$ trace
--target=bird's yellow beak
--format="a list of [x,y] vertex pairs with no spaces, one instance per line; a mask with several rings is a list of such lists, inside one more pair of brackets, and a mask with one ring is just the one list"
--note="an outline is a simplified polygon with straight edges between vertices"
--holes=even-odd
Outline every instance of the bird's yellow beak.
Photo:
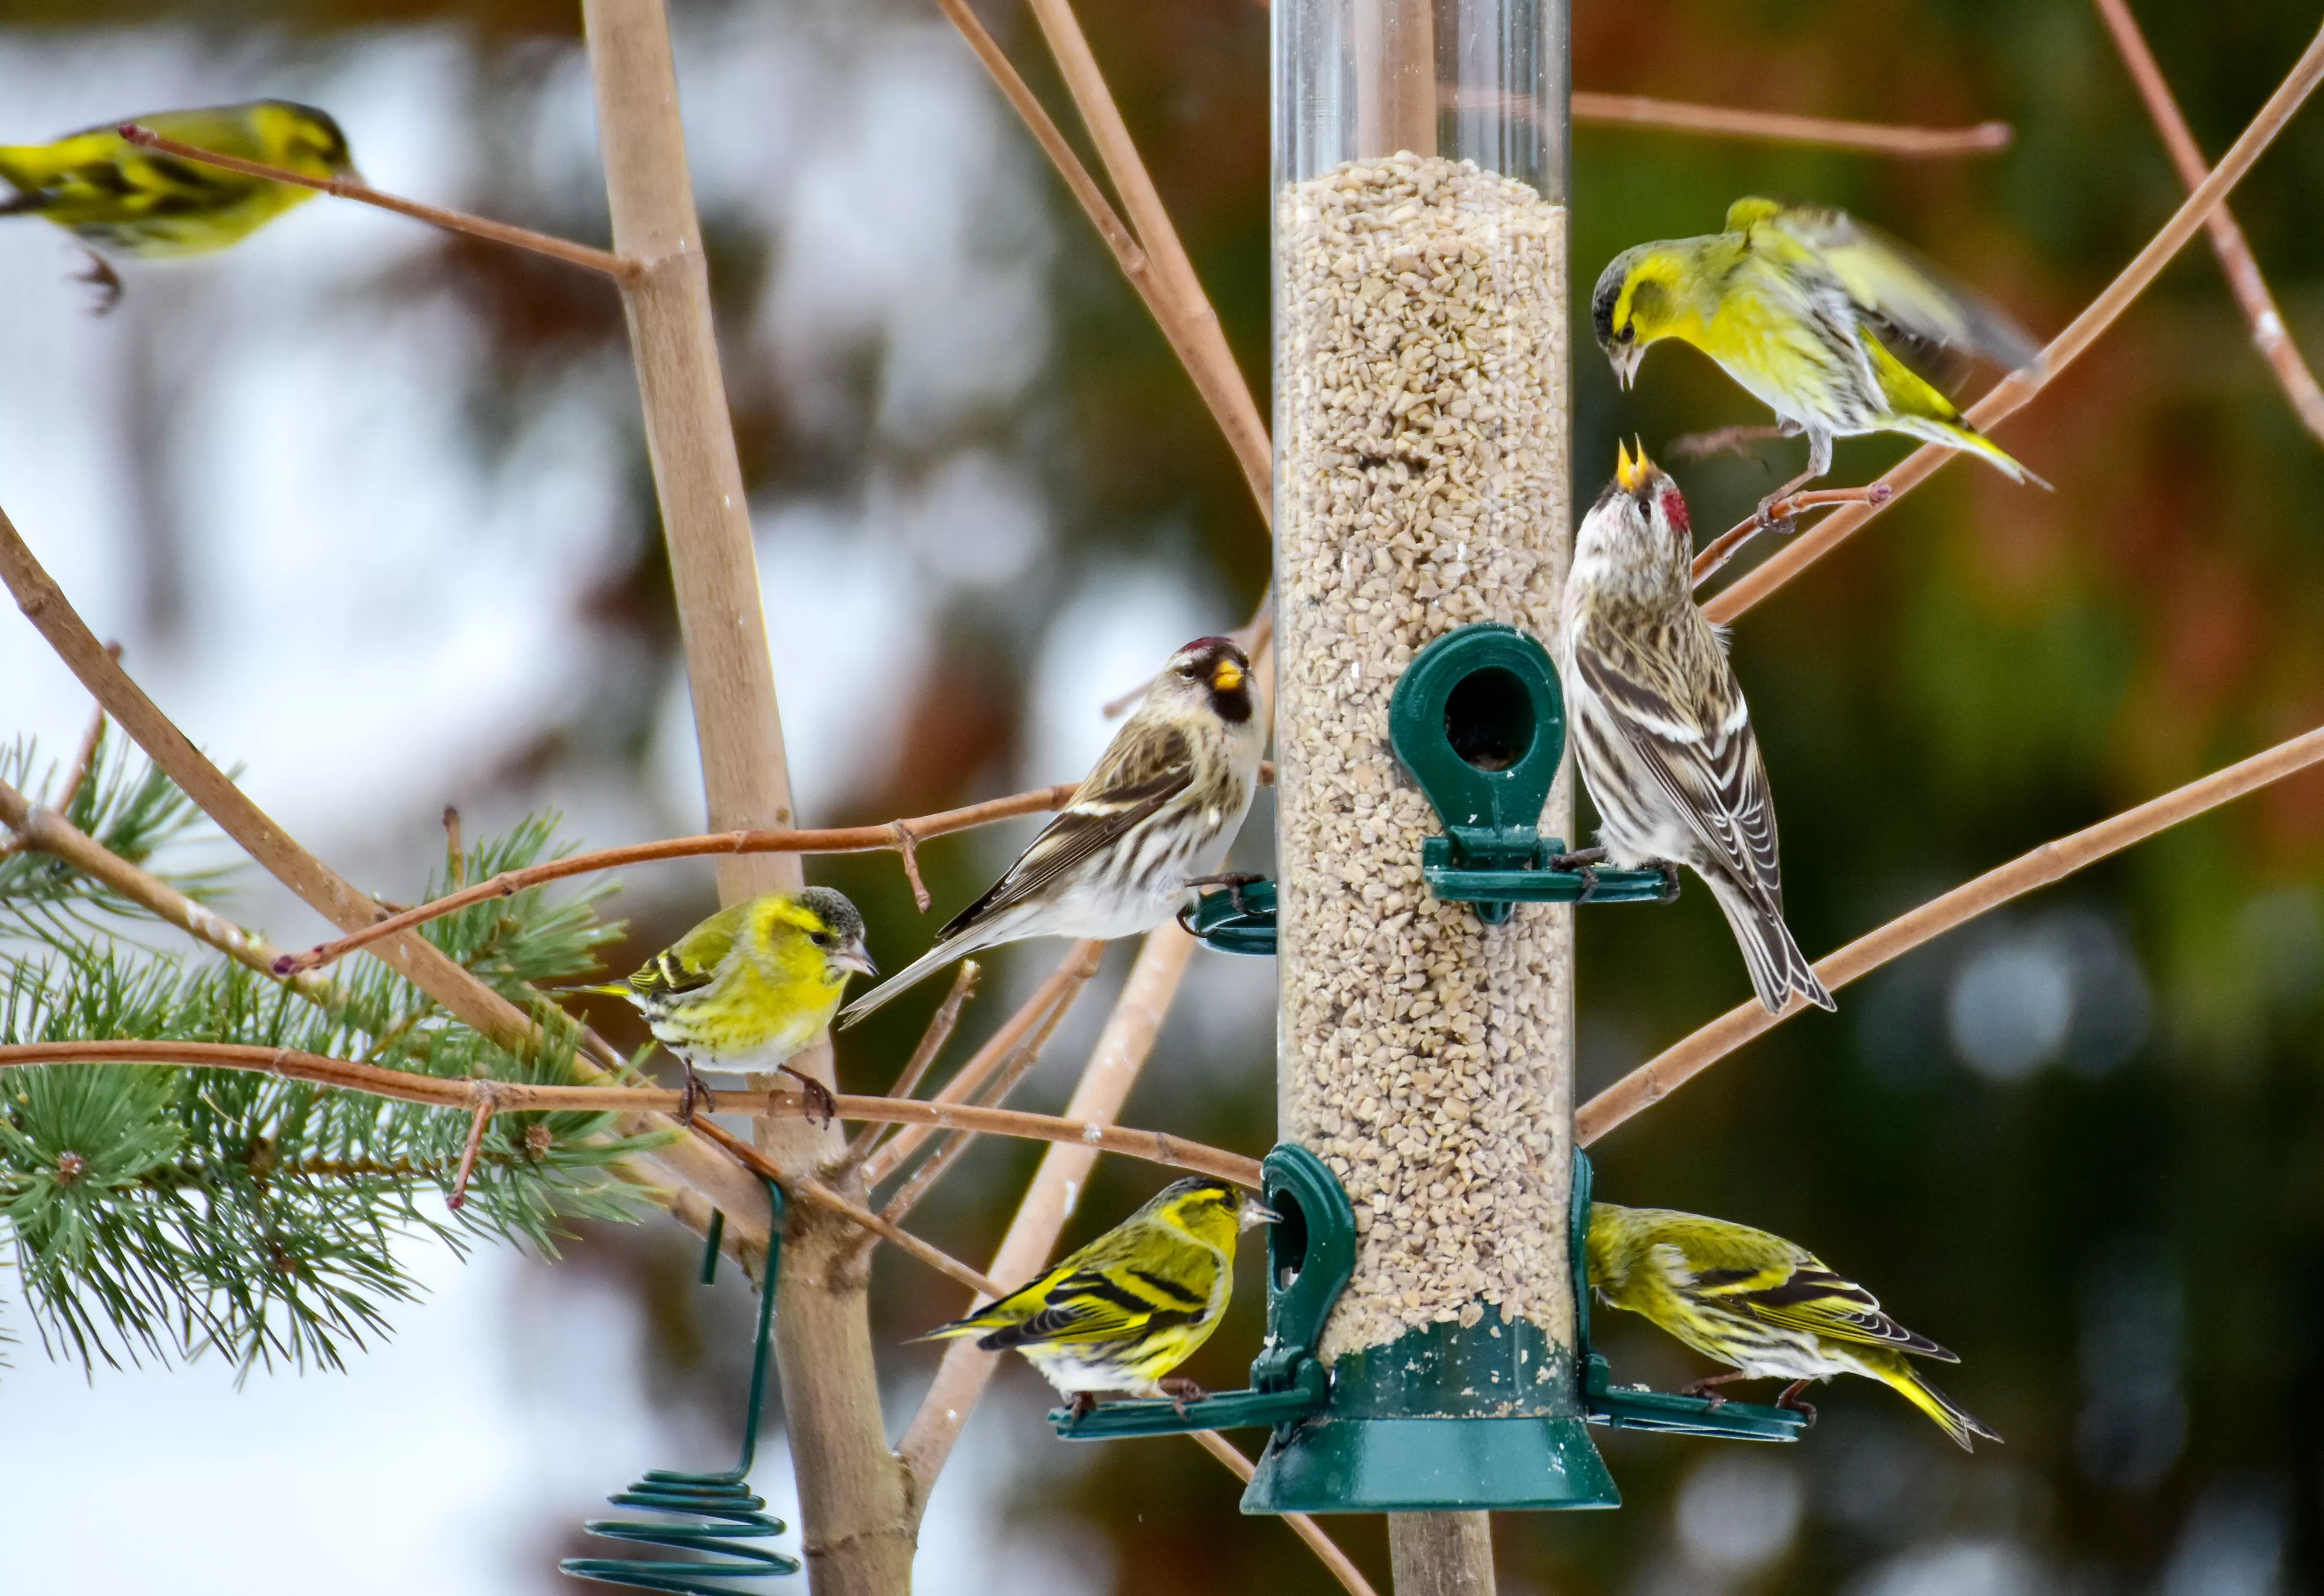
[[832,958],[832,964],[835,969],[860,973],[869,978],[877,978],[879,972],[862,938],[857,937],[845,944]]
[[1261,1202],[1255,1196],[1246,1196],[1241,1203],[1238,1214],[1240,1230],[1247,1231],[1257,1225],[1280,1222],[1282,1216]]
[[1632,456],[1628,448],[1618,440],[1617,484],[1624,492],[1636,494],[1644,485],[1648,475],[1654,468],[1652,463],[1646,455],[1641,441],[1636,457]]
[[1211,679],[1213,689],[1222,692],[1231,692],[1242,687],[1246,678],[1243,669],[1231,659],[1221,660],[1214,668]]

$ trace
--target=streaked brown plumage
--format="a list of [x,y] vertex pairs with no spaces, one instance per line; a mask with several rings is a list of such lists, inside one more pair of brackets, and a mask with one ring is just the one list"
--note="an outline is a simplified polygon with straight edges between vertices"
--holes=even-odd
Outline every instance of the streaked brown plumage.
[[1702,616],[1692,595],[1692,538],[1684,503],[1676,484],[1641,454],[1634,462],[1624,449],[1616,477],[1583,520],[1563,597],[1563,675],[1578,765],[1601,821],[1600,838],[1607,860],[1621,869],[1682,862],[1705,881],[1734,931],[1759,999],[1770,1011],[1780,1011],[1794,992],[1828,1010],[1835,1005],[1784,921],[1775,818],[1768,780],[1721,634]]
[[1144,933],[1170,917],[1186,899],[1189,884],[1215,872],[1250,807],[1265,736],[1250,692],[1248,659],[1233,641],[1209,636],[1176,652],[1065,809],[991,889],[942,928],[931,950],[843,1012],[840,1024],[851,1025],[944,964],[995,946],[1044,936],[1106,939]]

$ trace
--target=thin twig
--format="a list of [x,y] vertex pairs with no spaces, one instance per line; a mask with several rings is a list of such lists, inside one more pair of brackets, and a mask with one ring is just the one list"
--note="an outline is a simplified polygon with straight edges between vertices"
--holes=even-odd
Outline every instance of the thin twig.
[[[2324,31],[2320,32],[2236,142],[2169,221],[2095,300],[2025,369],[2002,380],[1967,411],[1971,425],[1987,431],[2030,401],[2110,326],[2205,223],[2324,78]],[[1704,614],[1716,624],[1730,622],[1821,558],[1888,506],[1868,505],[1843,507],[1738,580],[1704,606]],[[1941,445],[1924,445],[1879,479],[1892,489],[1891,504],[1956,456],[1956,451]]]
[[[952,1035],[964,1007],[974,991],[982,968],[974,959],[964,959],[958,967],[952,988],[930,1020],[906,1066],[888,1093],[899,1099],[910,1097]],[[857,1167],[871,1152],[884,1128],[872,1124],[857,1135],[835,1170],[844,1175]]]
[[[1770,520],[1777,523],[1788,522],[1806,510],[1845,504],[1881,504],[1892,495],[1892,491],[1885,483],[1876,483],[1866,487],[1804,491],[1794,494],[1770,507]],[[1759,532],[1770,528],[1757,513],[1715,539],[1695,556],[1691,571],[1691,586],[1698,589]]]
[[[882,1216],[899,1223],[976,1140],[973,1132],[944,1132],[936,1146],[881,1208]],[[1019,1044],[976,1101],[980,1107],[1000,1107],[1041,1058],[1044,1049],[1071,1006],[1070,994],[1052,1006],[1035,1032]]]
[[[2226,802],[2324,761],[2324,729],[2319,727],[2083,830],[2046,844],[1896,918],[1821,960],[1814,967],[1828,990],[1835,990],[1968,920]],[[1669,1093],[1725,1056],[1808,1005],[1800,999],[1775,1016],[1755,1001],[1739,1006],[1660,1054],[1583,1105],[1576,1116],[1576,1138],[1586,1146]]]
[[315,177],[187,144],[132,123],[124,123],[116,131],[128,142],[173,156],[246,175],[303,187],[401,214],[447,230],[566,262],[627,283],[637,281],[642,268],[621,255],[518,226],[395,196],[348,179]]
[[466,885],[466,861],[462,843],[462,827],[460,816],[456,807],[447,804],[443,810],[442,822],[446,835],[447,882],[456,890]]
[[[729,831],[579,852],[525,868],[507,872],[372,924],[301,954],[288,955],[283,973],[321,967],[374,942],[472,905],[575,876],[639,863],[706,856],[859,853],[899,849],[894,823],[816,830],[779,829]],[[1069,801],[1078,784],[1065,783],[901,822],[917,841],[1025,815],[1063,808]]]
[[[2292,340],[2240,226],[2224,205],[2212,214],[2207,225],[2216,254],[2252,328],[2254,345],[2272,367],[2302,421],[2320,438],[2324,438],[2324,394]],[[2124,0],[2093,0],[2118,49],[2181,179],[2191,189],[2202,181],[2208,166],[2135,21]]]
[[[60,1064],[151,1063],[262,1073],[428,1106],[474,1109],[479,1084],[493,1088],[497,1112],[611,1112],[627,1111],[674,1114],[682,1107],[683,1093],[661,1088],[454,1081],[293,1050],[231,1044],[121,1039],[0,1045],[0,1068]],[[888,1121],[1072,1145],[1218,1177],[1256,1190],[1261,1175],[1259,1160],[1164,1133],[1021,1111],[950,1105],[840,1093],[834,1100],[839,1119]],[[795,1091],[721,1091],[720,1110],[765,1117],[800,1118],[820,1114],[822,1106]]]
[[[77,749],[76,753],[53,807],[60,813],[69,813],[78,795],[95,770],[107,721],[106,711],[101,705],[92,710],[90,722]],[[107,645],[107,654],[116,661],[120,659],[121,644],[115,642]]]
[[1272,452],[1267,427],[1225,338],[1215,313],[1127,127],[1067,0],[1031,0],[1031,6],[1078,111],[1128,215],[1130,223],[1158,275],[1164,292],[1147,300],[1240,463],[1262,520],[1272,526]]
[[895,844],[919,912],[926,914],[932,905],[931,896],[921,876],[917,855],[917,836],[907,821],[898,820],[890,823],[890,828],[895,838]]
[[[1294,1512],[1280,1515],[1285,1524],[1303,1539],[1351,1596],[1378,1596],[1372,1586],[1349,1557],[1323,1531],[1314,1518],[1305,1514]],[[1191,1431],[1188,1436],[1248,1485],[1255,1475],[1255,1467],[1242,1453],[1216,1431]]]
[[495,1112],[494,1103],[488,1098],[479,1102],[474,1113],[452,1186],[445,1200],[447,1208],[456,1212],[466,1204],[467,1189],[485,1131]]
[[1994,120],[1962,128],[1924,128],[1699,105],[1642,97],[1574,90],[1571,97],[1573,121],[1662,128],[1676,132],[1868,151],[1907,159],[1990,153],[2008,147],[2015,134],[2009,124]]
[[[965,1103],[1053,1010],[1061,1015],[1099,968],[1105,944],[1093,939],[1075,942],[1052,973],[1029,997],[960,1068],[933,1100],[939,1105]],[[876,1149],[863,1163],[865,1186],[875,1187],[891,1176],[931,1133],[916,1125],[900,1130]]]
[[1271,449],[1264,420],[1215,324],[1205,300],[1186,308],[1164,280],[1154,260],[1131,234],[1055,123],[964,0],[936,0],[989,71],[1087,215],[1182,364],[1240,463],[1257,499],[1263,521],[1271,521]]

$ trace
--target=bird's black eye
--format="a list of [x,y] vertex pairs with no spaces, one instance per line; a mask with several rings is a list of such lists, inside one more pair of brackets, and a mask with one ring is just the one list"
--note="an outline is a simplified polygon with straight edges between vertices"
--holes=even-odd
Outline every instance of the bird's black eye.
[[836,945],[837,939],[835,934],[826,930],[811,933],[810,939],[816,946],[828,948]]
[[1189,662],[1179,667],[1177,672],[1181,677],[1190,680],[1199,678],[1201,672],[1197,664]]

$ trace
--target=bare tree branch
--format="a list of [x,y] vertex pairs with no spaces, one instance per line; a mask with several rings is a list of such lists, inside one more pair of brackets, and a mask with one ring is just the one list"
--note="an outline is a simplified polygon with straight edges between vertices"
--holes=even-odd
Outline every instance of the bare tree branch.
[[[1151,294],[1148,302],[1222,429],[1243,471],[1263,521],[1272,525],[1272,449],[1265,422],[1224,337],[1218,318],[1148,171],[1067,0],[1031,0],[1031,5],[1080,115],[1163,287],[1162,300],[1172,308],[1168,318]],[[985,63],[999,74],[997,49]],[[1054,161],[1065,148],[1061,142],[1049,151]]]
[[[2021,408],[2089,347],[2153,281],[2217,209],[2324,78],[2324,32],[2319,32],[2286,78],[2220,161],[2163,227],[2089,307],[2048,346],[2032,367],[2004,379],[1967,411],[1970,423],[1986,431]],[[1729,623],[1820,558],[1956,456],[1950,448],[1930,444],[1917,449],[1879,480],[1892,491],[1885,503],[1843,507],[1725,589],[1703,608],[1714,623]]]
[[[1814,966],[1827,989],[1835,990],[1962,923],[2201,813],[2324,761],[2324,728],[2319,728],[2070,835],[2056,840],[1978,878],[1845,946]],[[1809,1005],[1796,998],[1781,1015],[1770,1015],[1756,1001],[1741,1005],[1665,1051],[1585,1103],[1576,1114],[1576,1138],[1586,1146],[1670,1093],[1722,1057]]]
[[[2324,394],[2289,333],[2240,226],[2224,205],[2211,214],[2207,225],[2216,254],[2251,327],[2254,344],[2273,370],[2297,413],[2311,431],[2324,439]],[[2173,165],[2190,189],[2203,181],[2208,166],[2135,21],[2124,0],[2094,0],[2153,120]]]
[[1573,121],[1652,127],[1676,132],[1858,150],[1905,158],[1920,158],[1991,153],[2008,147],[2015,135],[2008,123],[1990,121],[1968,127],[1947,129],[1892,125],[1789,114],[1711,106],[1642,97],[1574,90],[1571,97]]
[[341,938],[283,958],[281,973],[320,968],[376,941],[480,902],[576,876],[637,863],[708,856],[859,853],[902,849],[895,827],[907,827],[916,842],[1025,815],[1064,808],[1079,785],[1065,783],[928,816],[873,826],[807,830],[790,828],[729,831],[579,852],[497,876],[372,923]]

